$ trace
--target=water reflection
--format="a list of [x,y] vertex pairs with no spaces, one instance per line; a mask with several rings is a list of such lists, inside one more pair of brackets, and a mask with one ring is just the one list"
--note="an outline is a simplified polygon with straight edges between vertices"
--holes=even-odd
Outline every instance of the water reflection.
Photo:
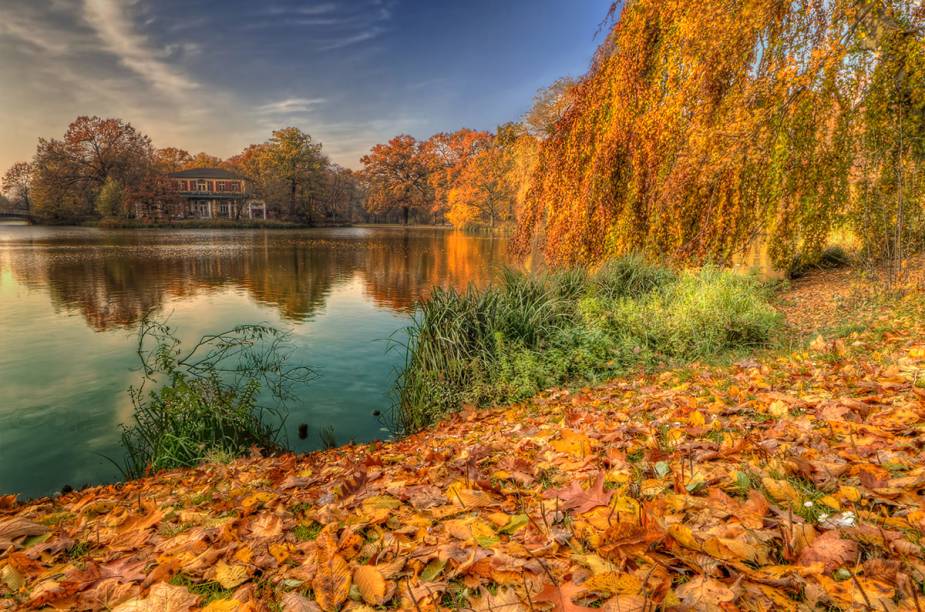
[[257,302],[276,308],[284,319],[303,322],[322,306],[334,286],[360,275],[367,296],[380,306],[405,312],[434,285],[463,287],[484,282],[493,269],[505,262],[505,248],[500,240],[441,230],[417,229],[337,229],[333,230],[209,232],[195,231],[102,232],[91,230],[57,230],[24,227],[0,229],[0,259],[19,283],[29,287],[47,289],[54,308],[81,314],[94,330],[134,327],[145,312],[160,309],[167,302],[231,288],[245,292]]
[[[245,322],[265,321],[291,331],[296,359],[317,369],[319,376],[291,408],[286,430],[291,448],[301,451],[319,448],[318,430],[333,424],[338,441],[366,441],[385,435],[372,412],[389,406],[391,387],[404,356],[386,351],[387,339],[406,325],[413,303],[435,286],[483,284],[506,259],[503,241],[440,230],[369,229],[365,228],[293,231],[108,231],[0,225],[0,493],[17,492],[29,496],[51,493],[66,483],[76,485],[113,480],[119,474],[102,456],[119,457],[119,427],[132,413],[125,390],[138,377],[134,331],[142,315],[151,310],[167,315],[186,341]],[[299,440],[298,424],[309,423],[309,439]]]

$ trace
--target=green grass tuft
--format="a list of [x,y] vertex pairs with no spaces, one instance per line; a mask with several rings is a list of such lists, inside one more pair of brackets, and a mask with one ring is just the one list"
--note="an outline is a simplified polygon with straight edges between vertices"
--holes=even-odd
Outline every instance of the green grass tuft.
[[650,264],[635,256],[612,260],[594,272],[581,268],[534,276],[506,268],[495,283],[484,289],[437,289],[418,307],[408,332],[406,366],[397,383],[396,427],[405,433],[420,430],[466,404],[482,406],[517,402],[551,386],[597,381],[643,366],[670,360],[684,362],[714,357],[728,352],[767,345],[781,318],[769,303],[769,289],[755,278],[711,268],[681,273]]

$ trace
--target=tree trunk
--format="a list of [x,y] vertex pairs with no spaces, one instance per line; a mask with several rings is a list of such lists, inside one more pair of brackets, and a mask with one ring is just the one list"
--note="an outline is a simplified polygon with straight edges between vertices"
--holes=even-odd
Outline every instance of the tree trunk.
[[290,191],[289,206],[288,215],[290,219],[294,218],[295,210],[296,188],[296,183],[295,179],[290,179]]
[[409,206],[405,205],[406,206],[402,206],[403,221],[403,225],[407,226],[409,223]]

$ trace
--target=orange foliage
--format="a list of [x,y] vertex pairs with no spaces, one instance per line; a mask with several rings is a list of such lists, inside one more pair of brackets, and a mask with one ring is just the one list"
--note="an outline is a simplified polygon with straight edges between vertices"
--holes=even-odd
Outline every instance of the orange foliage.
[[762,0],[733,4],[719,0],[630,0],[598,52],[588,75],[569,92],[570,106],[542,148],[518,234],[517,247],[522,254],[540,242],[550,264],[592,263],[608,256],[636,251],[683,262],[726,261],[759,234],[767,231],[775,259],[783,260],[799,246],[819,249],[847,198],[854,152],[851,129],[855,108],[874,63],[864,61],[871,39],[876,47],[878,32],[910,18],[900,2],[859,3],[852,0]]

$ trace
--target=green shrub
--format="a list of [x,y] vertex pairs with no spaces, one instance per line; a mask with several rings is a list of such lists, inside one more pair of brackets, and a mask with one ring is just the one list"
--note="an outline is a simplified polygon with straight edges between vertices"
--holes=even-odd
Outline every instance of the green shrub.
[[[254,446],[271,450],[277,449],[284,420],[284,404],[296,384],[307,382],[312,375],[308,367],[287,365],[286,334],[266,325],[243,325],[223,333],[204,336],[190,350],[184,350],[170,327],[165,324],[144,319],[140,329],[138,351],[144,374],[141,385],[129,389],[135,410],[132,424],[123,427],[122,442],[126,455],[122,470],[125,477],[133,478],[166,469],[193,466],[209,458],[231,458],[247,453]],[[274,398],[270,406],[261,406],[258,398],[263,390]],[[157,389],[144,392],[147,385],[154,385]]]
[[604,263],[594,276],[596,292],[604,298],[611,300],[623,297],[629,297],[633,298],[641,296],[672,283],[677,279],[676,273],[668,268],[649,263],[639,255],[631,255],[624,257],[612,259]]
[[645,299],[632,303],[630,332],[655,353],[687,360],[701,359],[728,350],[761,346],[767,342],[773,330],[779,323],[780,316],[769,303],[767,290],[753,277],[737,275],[714,268],[705,268],[699,272],[684,274],[673,284]]
[[680,274],[633,256],[610,261],[595,273],[580,268],[537,276],[505,269],[495,283],[482,290],[437,289],[418,307],[408,331],[405,367],[397,383],[396,427],[406,432],[419,430],[466,404],[481,406],[519,401],[557,384],[600,380],[639,366],[667,359],[684,360],[702,359],[727,351],[767,344],[780,318],[768,301],[768,290],[755,279],[712,268]]

